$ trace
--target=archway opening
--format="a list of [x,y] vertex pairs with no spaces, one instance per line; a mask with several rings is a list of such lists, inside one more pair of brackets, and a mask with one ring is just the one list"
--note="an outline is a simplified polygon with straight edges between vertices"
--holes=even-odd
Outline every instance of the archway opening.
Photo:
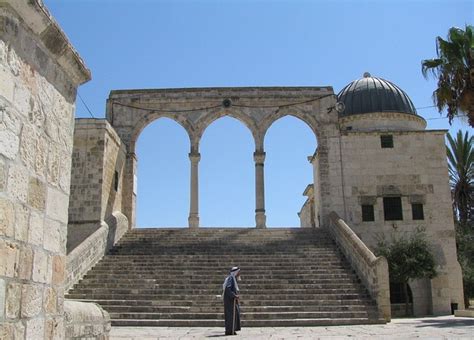
[[176,122],[168,118],[161,118],[149,124],[141,133],[136,144],[137,164],[137,200],[136,209],[137,227],[187,227],[189,210],[190,195],[189,191],[190,163],[188,156],[190,145],[189,137],[185,129]]
[[200,150],[201,158],[199,171],[200,211],[200,225],[204,227],[250,227],[255,226],[254,212],[255,208],[255,186],[253,154],[255,148],[252,134],[246,126],[238,120],[227,116],[218,119],[206,128],[200,143]]
[[307,157],[313,155],[317,146],[316,136],[310,127],[303,121],[292,116],[285,116],[274,122],[266,133],[264,142],[266,155],[265,166],[265,191],[267,227],[297,227],[301,226],[299,213],[307,213],[301,209],[309,197],[303,195],[308,185],[313,184],[313,168]]

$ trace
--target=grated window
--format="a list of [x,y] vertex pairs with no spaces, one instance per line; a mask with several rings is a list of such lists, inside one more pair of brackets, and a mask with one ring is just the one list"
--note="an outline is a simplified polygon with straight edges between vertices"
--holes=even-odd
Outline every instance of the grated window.
[[413,203],[412,206],[412,219],[415,220],[424,220],[424,217],[423,204],[419,203]]
[[363,206],[362,204],[362,221],[368,221],[366,222],[373,221],[374,221],[374,206],[372,205],[368,205],[364,204]]
[[381,147],[384,148],[393,148],[394,146],[393,140],[393,136],[391,135],[382,135],[381,137],[380,135],[381,143]]
[[384,217],[386,221],[399,220],[403,220],[401,197],[384,197],[383,199],[384,211]]

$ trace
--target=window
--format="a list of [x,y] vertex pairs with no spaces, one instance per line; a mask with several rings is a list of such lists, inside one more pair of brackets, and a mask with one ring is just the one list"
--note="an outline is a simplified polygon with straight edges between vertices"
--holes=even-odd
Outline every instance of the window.
[[362,221],[374,221],[374,205],[364,204],[362,206]]
[[401,197],[384,197],[383,199],[384,211],[384,216],[386,221],[399,220],[403,220]]
[[419,203],[412,203],[412,219],[415,220],[424,220],[424,217],[423,204]]
[[115,171],[114,176],[114,190],[117,191],[118,191],[118,186],[119,182],[118,184],[119,180],[118,171]]
[[394,147],[393,140],[393,136],[391,135],[382,135],[380,136],[381,142],[381,147],[384,148],[392,148]]

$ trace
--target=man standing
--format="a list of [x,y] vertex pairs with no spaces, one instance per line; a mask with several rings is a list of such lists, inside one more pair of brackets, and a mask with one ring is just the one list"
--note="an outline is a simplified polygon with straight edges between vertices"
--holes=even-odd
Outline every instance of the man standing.
[[236,335],[236,331],[241,330],[240,323],[239,291],[237,280],[240,280],[240,267],[233,267],[224,282],[223,287],[224,306],[225,324],[225,335]]

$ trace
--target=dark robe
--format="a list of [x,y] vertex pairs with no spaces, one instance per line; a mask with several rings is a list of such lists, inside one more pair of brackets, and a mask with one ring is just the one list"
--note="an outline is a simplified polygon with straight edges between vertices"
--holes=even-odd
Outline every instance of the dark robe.
[[225,325],[226,335],[230,335],[237,331],[241,330],[240,323],[240,308],[238,302],[235,298],[238,294],[235,285],[234,279],[231,276],[227,281],[224,291],[224,305]]

